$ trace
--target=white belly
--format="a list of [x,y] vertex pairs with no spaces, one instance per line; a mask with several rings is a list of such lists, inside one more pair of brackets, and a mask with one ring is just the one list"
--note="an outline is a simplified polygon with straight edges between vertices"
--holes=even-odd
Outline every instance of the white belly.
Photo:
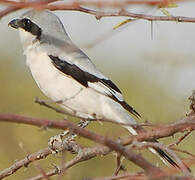
[[61,72],[53,65],[48,55],[44,52],[40,53],[35,52],[35,50],[29,50],[25,52],[27,58],[26,62],[30,69],[33,77],[39,87],[43,93],[54,101],[59,101],[63,102],[60,104],[65,110],[69,114],[80,118],[103,119],[120,122],[131,122],[135,123],[135,121],[131,118],[123,107],[118,103],[114,101],[110,98],[98,92],[91,88],[87,88],[83,86],[75,80]]
[[100,101],[101,101],[100,94],[92,90],[93,89],[86,88],[76,81],[69,76],[67,76],[63,73],[58,70],[52,63],[50,59],[46,53],[36,53],[30,50],[27,54],[26,52],[27,58],[26,62],[31,71],[32,75],[36,82],[39,87],[43,93],[54,101],[62,101],[61,105],[70,115],[80,116],[84,118],[88,118],[94,116],[94,111],[98,119],[99,118],[102,118],[101,113],[100,107],[96,107],[101,104]]
[[29,67],[31,71],[32,75],[40,89],[49,97],[53,100],[56,101],[64,100],[70,98],[80,90],[81,88],[76,81],[74,81],[69,77],[62,73],[56,68],[53,65],[50,59],[46,53],[39,53],[29,52],[27,56],[27,60],[26,62]]

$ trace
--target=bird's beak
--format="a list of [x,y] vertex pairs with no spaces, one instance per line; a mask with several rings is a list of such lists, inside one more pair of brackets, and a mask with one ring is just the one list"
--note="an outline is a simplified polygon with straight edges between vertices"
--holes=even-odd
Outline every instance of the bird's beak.
[[11,21],[8,23],[8,26],[10,26],[16,29],[18,29],[20,26],[21,20],[19,19],[15,19]]

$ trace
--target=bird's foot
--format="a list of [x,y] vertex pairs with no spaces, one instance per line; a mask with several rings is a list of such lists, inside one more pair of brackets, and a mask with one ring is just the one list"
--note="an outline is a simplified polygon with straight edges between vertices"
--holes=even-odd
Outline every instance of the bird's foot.
[[[77,134],[71,133],[71,135],[69,130],[67,130],[65,131],[64,132],[50,138],[48,144],[48,145],[51,150],[53,154],[55,154],[59,152],[64,150],[65,149],[71,151],[73,154],[74,152],[69,149],[69,143],[74,141],[77,136]],[[89,124],[90,124],[91,121],[89,120],[81,120],[78,125],[79,127],[84,128]],[[66,137],[69,133],[70,135],[67,137]]]
[[62,147],[63,142],[61,134],[55,136],[53,136],[49,139],[48,146],[51,150],[52,152],[52,154],[56,154],[57,153],[61,151],[59,150],[61,150],[63,146]]
[[71,135],[66,138],[63,141],[63,136],[62,138],[61,134],[54,136],[49,139],[48,145],[52,152],[54,154],[58,153],[64,150],[70,151],[71,153],[75,153],[75,151],[73,150],[71,145],[70,144],[74,142],[74,135]]

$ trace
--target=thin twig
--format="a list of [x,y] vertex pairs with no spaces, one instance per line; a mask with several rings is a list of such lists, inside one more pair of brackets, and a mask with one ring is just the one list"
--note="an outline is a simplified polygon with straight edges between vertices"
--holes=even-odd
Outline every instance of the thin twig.
[[121,154],[117,153],[116,156],[116,167],[115,171],[113,175],[114,176],[118,175],[118,174],[121,170],[124,171],[126,170],[124,166],[123,167],[122,162],[123,158],[122,160],[123,156],[122,158]]
[[47,102],[36,97],[34,101],[34,102],[40,104],[38,105],[44,106],[55,111],[55,112],[67,115],[67,113],[63,110],[50,105],[47,103],[45,103]]
[[183,153],[188,155],[194,158],[195,158],[195,155],[185,150],[183,150],[173,147],[171,147],[169,148],[175,151]]
[[131,173],[120,175],[110,177],[96,178],[90,179],[93,180],[115,180],[119,179],[117,180],[121,179],[120,180],[124,179],[129,180],[138,180],[138,179],[140,180],[145,179],[147,178],[143,172],[140,172],[136,173]]
[[36,163],[35,167],[38,169],[44,178],[46,180],[50,180],[50,179],[47,175],[45,171],[41,168],[39,164]]
[[190,130],[187,132],[182,136],[175,142],[169,145],[169,147],[171,147],[175,145],[179,145],[179,143],[180,143],[193,131],[191,130]]

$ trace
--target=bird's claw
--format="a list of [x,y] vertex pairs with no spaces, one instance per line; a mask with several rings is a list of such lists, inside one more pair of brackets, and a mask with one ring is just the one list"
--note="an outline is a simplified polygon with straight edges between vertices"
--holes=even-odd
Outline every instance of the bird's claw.
[[52,154],[56,154],[56,153],[60,152],[61,148],[62,150],[63,142],[61,134],[59,135],[53,136],[49,139],[48,146],[52,152]]
[[49,140],[48,145],[50,149],[52,152],[52,154],[55,154],[60,152],[64,150],[65,149],[72,152],[73,153],[69,146],[69,142],[70,143],[75,140],[75,136],[76,138],[75,134],[73,134],[69,136],[63,140],[63,138],[66,134],[67,136],[67,132],[51,137]]

